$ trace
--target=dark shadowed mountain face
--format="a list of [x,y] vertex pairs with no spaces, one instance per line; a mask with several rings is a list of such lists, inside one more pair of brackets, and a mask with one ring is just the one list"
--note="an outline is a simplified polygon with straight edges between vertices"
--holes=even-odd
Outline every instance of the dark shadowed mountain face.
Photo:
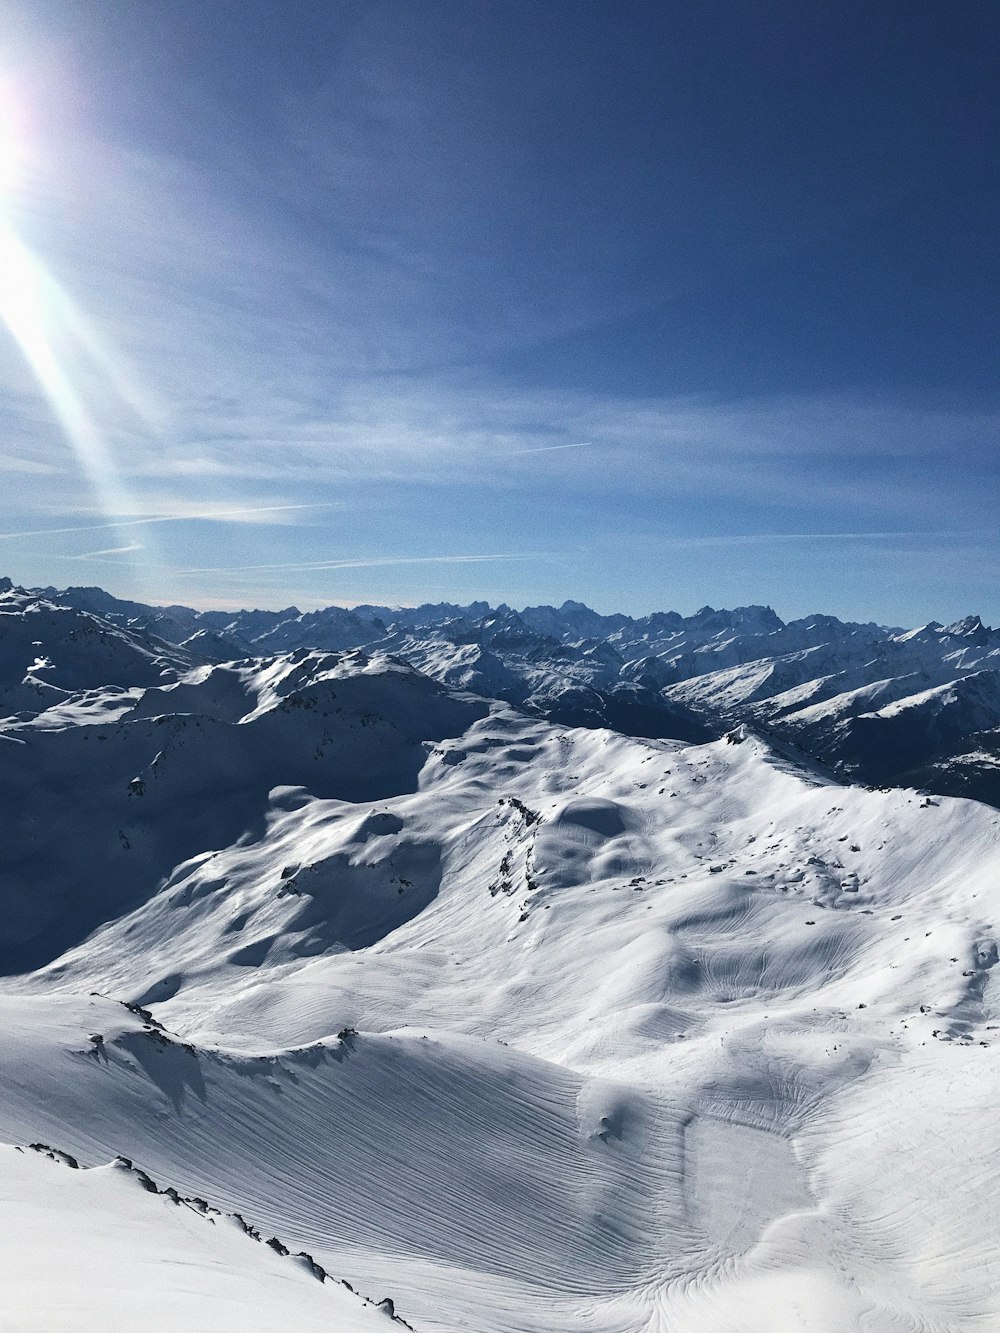
[[[264,833],[278,791],[308,790],[315,799],[357,803],[377,802],[415,790],[430,746],[461,733],[489,711],[486,700],[454,693],[402,663],[357,653],[331,654],[299,650],[274,658],[207,666],[142,680],[142,644],[136,640],[133,662],[138,688],[64,690],[50,702],[55,686],[0,725],[0,806],[5,812],[6,861],[0,883],[0,975],[36,969],[85,939],[102,921],[131,910],[178,865]],[[435,892],[436,851],[430,846],[416,849],[422,879],[404,898],[391,886],[361,929],[345,904],[313,893],[311,913],[300,921],[306,951],[321,937],[349,947],[404,919]],[[79,642],[66,635],[52,644],[53,670],[65,680]],[[8,652],[19,613],[0,610],[0,651]],[[35,619],[90,618],[73,610],[39,605]],[[115,647],[128,646],[132,632],[104,627]],[[81,859],[80,838],[61,834],[71,824],[85,831],[86,855]],[[309,883],[323,887],[317,870]]]
[[[266,657],[298,650],[343,651],[353,649],[392,654],[444,685],[512,703],[527,712],[565,726],[604,727],[629,735],[701,742],[744,722],[826,764],[849,780],[876,785],[911,785],[1000,804],[1000,634],[972,615],[945,627],[933,622],[913,630],[849,623],[819,614],[784,623],[770,607],[702,608],[692,616],[660,611],[641,618],[600,614],[577,602],[515,610],[508,606],[438,604],[409,608],[369,606],[282,611],[198,612],[181,606],[153,607],[115,598],[99,588],[45,589],[30,595],[12,588],[4,595],[8,613],[27,614],[28,603],[48,604],[48,619],[80,615],[80,626],[104,626],[100,633],[130,665],[115,660],[106,679],[77,671],[70,685],[144,684],[150,671],[171,673],[197,662]],[[62,665],[27,663],[23,649],[6,688],[10,712],[52,699]]]

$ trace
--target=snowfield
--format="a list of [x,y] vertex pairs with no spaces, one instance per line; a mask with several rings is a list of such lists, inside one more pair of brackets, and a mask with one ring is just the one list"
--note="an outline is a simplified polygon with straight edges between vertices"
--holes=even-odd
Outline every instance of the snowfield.
[[[498,1333],[792,1333],[952,1333],[1000,1328],[999,991],[1000,812],[974,801],[841,784],[828,769],[741,726],[702,744],[573,727],[437,682],[391,654],[304,648],[216,664],[113,625],[100,654],[130,666],[101,686],[89,637],[40,638],[29,599],[11,591],[0,611],[0,684],[19,705],[0,726],[0,791],[5,819],[0,907],[0,1193],[4,1330],[336,1328]],[[770,678],[756,666],[727,668],[715,685],[759,695]],[[949,715],[971,689],[921,682],[936,718]],[[46,657],[51,691],[29,708],[23,680],[44,675],[26,651]],[[877,687],[859,706],[906,718],[900,695]],[[806,692],[791,704],[828,726],[827,693]],[[794,693],[796,673],[783,667],[773,685]]]

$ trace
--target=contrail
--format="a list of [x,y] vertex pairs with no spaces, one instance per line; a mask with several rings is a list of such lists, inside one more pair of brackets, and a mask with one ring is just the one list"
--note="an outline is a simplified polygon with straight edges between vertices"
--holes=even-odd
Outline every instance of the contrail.
[[510,451],[507,456],[515,456],[568,449],[577,449],[587,447],[591,447],[593,442],[589,442],[571,443],[517,450]]

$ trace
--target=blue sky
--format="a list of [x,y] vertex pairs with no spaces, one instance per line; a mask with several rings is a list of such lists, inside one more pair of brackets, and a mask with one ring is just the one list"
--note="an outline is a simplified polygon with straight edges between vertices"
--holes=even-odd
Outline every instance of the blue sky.
[[696,3],[349,0],[118,0],[0,0],[0,568],[22,583],[100,583],[118,594],[204,606],[501,599],[516,605],[571,597],[627,612],[768,601],[785,617],[816,610],[901,624],[977,611],[1000,622],[997,316],[1000,292],[999,7],[990,3],[700,0]]

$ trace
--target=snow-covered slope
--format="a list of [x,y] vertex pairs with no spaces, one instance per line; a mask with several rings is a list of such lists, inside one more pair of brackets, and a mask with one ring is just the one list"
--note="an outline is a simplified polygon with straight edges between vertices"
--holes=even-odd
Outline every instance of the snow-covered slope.
[[265,1236],[239,1215],[226,1215],[201,1198],[184,1198],[170,1186],[162,1187],[125,1158],[83,1170],[72,1156],[37,1143],[29,1148],[0,1145],[0,1214],[4,1219],[4,1245],[0,1247],[1,1329],[14,1333],[54,1333],[58,1330],[100,1329],[103,1333],[131,1333],[139,1327],[160,1333],[175,1333],[179,1329],[242,1333],[250,1326],[264,1328],[287,1325],[314,1333],[328,1333],[332,1326],[353,1333],[384,1333],[389,1326],[380,1307],[329,1276],[306,1252],[291,1253],[278,1237]]
[[12,589],[0,595],[0,717],[20,713],[27,717],[75,698],[81,708],[99,712],[107,695],[174,679],[198,660],[188,652],[141,632],[121,629],[95,616]]
[[[991,1274],[1000,1233],[998,913],[1000,814],[978,802],[851,786],[742,727],[700,745],[569,727],[446,687],[381,654],[299,651],[196,667],[132,686],[104,721],[74,698],[0,728],[3,811],[0,1143],[55,1145],[56,1154],[0,1149],[0,1202],[8,1244],[0,1328],[134,1328],[139,1289],[151,1327],[381,1326],[394,1315],[419,1331],[789,1333],[794,1329],[945,1333],[1000,1327],[1000,1295]],[[987,706],[960,687],[929,685],[928,716]],[[910,695],[872,689],[851,717],[905,710]],[[795,672],[781,667],[779,682],[791,706]]]

